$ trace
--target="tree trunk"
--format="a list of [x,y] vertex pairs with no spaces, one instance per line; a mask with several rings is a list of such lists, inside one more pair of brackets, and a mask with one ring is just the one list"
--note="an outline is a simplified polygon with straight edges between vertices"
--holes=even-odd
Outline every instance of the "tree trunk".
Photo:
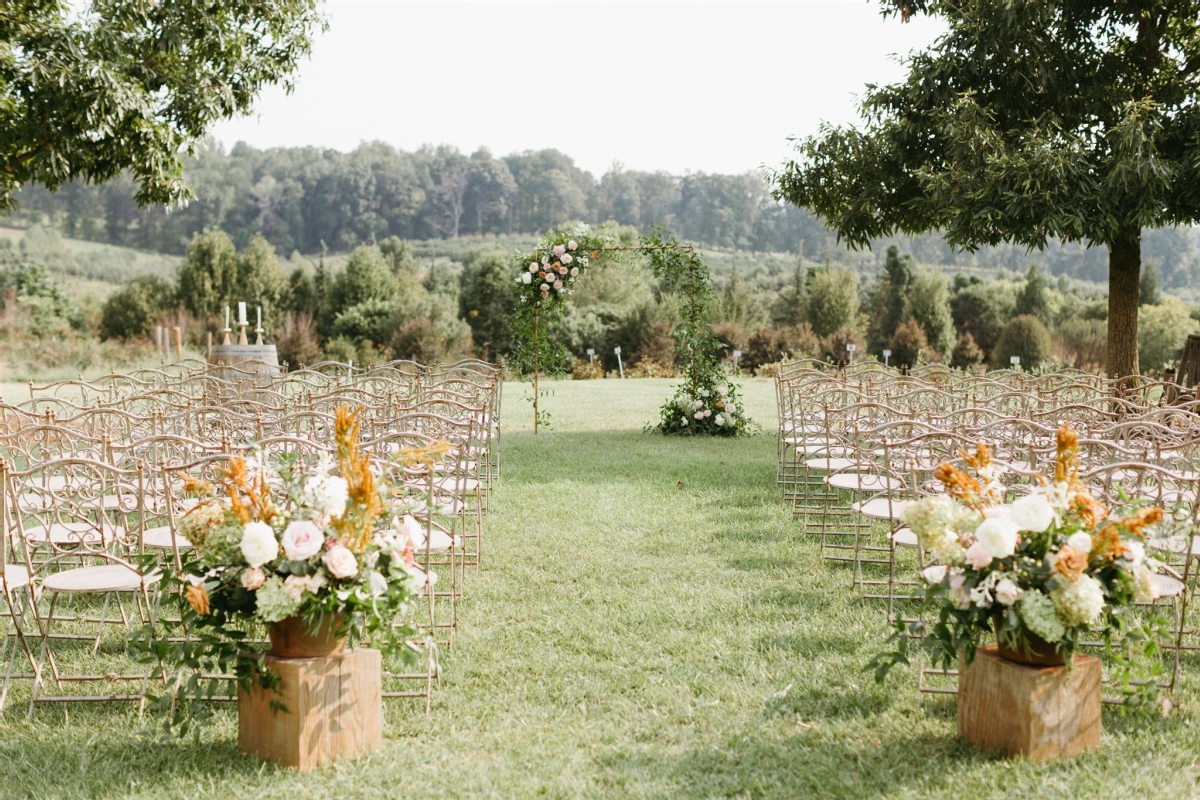
[[1107,370],[1109,377],[1124,377],[1139,374],[1137,333],[1138,329],[1139,292],[1141,264],[1140,230],[1124,228],[1115,241],[1109,245],[1109,294],[1107,348]]

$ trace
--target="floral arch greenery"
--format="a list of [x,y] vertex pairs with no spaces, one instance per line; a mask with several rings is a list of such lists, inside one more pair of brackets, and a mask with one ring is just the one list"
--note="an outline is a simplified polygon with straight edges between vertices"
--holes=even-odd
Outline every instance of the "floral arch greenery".
[[683,380],[673,396],[660,407],[660,421],[652,428],[665,434],[734,436],[748,432],[752,422],[745,416],[737,385],[728,380],[719,360],[723,345],[714,335],[710,326],[714,300],[710,273],[692,244],[683,244],[659,227],[642,236],[636,246],[617,246],[611,237],[594,232],[582,223],[543,235],[533,252],[518,253],[514,260],[521,291],[513,326],[516,348],[510,365],[521,375],[533,380],[534,433],[548,422],[548,416],[540,407],[540,376],[564,373],[572,357],[559,336],[567,305],[577,283],[587,272],[609,262],[640,258],[663,290],[677,298],[679,322],[672,332],[677,359],[683,364]]

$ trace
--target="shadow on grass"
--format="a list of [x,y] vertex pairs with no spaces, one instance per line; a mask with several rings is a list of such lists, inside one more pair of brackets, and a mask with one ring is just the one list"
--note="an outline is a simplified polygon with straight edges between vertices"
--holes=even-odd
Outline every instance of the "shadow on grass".
[[948,757],[962,763],[988,761],[988,757],[970,750],[951,734],[931,736],[926,734],[886,738],[866,737],[854,740],[835,730],[825,731],[819,726],[782,729],[778,726],[766,726],[760,730],[749,730],[716,746],[696,749],[672,761],[646,761],[622,759],[611,765],[619,770],[666,771],[666,781],[671,787],[664,795],[677,798],[712,797],[797,798],[855,798],[895,796],[917,786],[927,796],[943,796],[941,791],[948,791],[955,772],[942,769]]
[[116,735],[96,735],[86,721],[73,719],[70,726],[22,723],[6,727],[0,742],[0,763],[4,764],[0,796],[38,798],[109,797],[120,795],[136,787],[140,791],[191,783],[207,785],[228,780],[244,779],[277,769],[237,751],[235,742],[224,736],[218,740],[139,738],[138,733],[148,724],[131,720],[129,726]]

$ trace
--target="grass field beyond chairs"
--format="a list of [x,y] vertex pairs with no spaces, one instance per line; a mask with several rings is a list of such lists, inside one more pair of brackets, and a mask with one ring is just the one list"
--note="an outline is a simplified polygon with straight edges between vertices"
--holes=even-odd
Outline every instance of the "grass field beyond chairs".
[[671,390],[666,380],[548,382],[553,428],[533,438],[523,385],[506,386],[503,476],[493,496],[486,563],[468,574],[453,650],[443,655],[444,678],[428,718],[414,704],[388,703],[385,749],[358,761],[336,764],[305,775],[287,773],[237,753],[234,709],[196,742],[141,739],[134,707],[98,704],[71,709],[69,718],[49,707],[28,723],[10,707],[0,726],[0,798],[226,798],[605,797],[956,798],[1111,797],[1115,785],[1122,796],[1185,798],[1200,794],[1197,658],[1184,656],[1182,713],[1168,720],[1125,717],[1106,708],[1102,749],[1095,754],[1057,765],[1002,761],[974,751],[955,737],[954,697],[935,697],[918,706],[914,671],[899,669],[881,686],[862,667],[883,644],[884,606],[857,598],[846,564],[823,564],[817,537],[804,537],[776,483],[774,397],[769,381],[747,381],[747,409],[766,433],[741,440],[669,440],[641,431]]

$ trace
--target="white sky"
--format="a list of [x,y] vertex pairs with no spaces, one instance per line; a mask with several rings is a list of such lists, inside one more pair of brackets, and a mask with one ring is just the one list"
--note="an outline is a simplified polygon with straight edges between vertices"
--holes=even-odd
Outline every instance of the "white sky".
[[790,152],[785,137],[815,132],[820,121],[850,122],[856,119],[856,99],[866,83],[897,80],[902,73],[893,56],[932,43],[941,27],[924,19],[884,21],[872,0],[793,0],[721,2],[601,0],[330,0],[325,8],[331,28],[317,39],[311,61],[302,65],[295,93],[267,90],[252,116],[220,124],[213,133],[228,146],[240,139],[258,147],[315,145],[347,150],[375,138],[409,151],[425,143],[449,143],[468,153],[483,144],[498,156],[525,149],[557,148],[598,176],[617,160],[630,169],[735,173],[780,163]]

